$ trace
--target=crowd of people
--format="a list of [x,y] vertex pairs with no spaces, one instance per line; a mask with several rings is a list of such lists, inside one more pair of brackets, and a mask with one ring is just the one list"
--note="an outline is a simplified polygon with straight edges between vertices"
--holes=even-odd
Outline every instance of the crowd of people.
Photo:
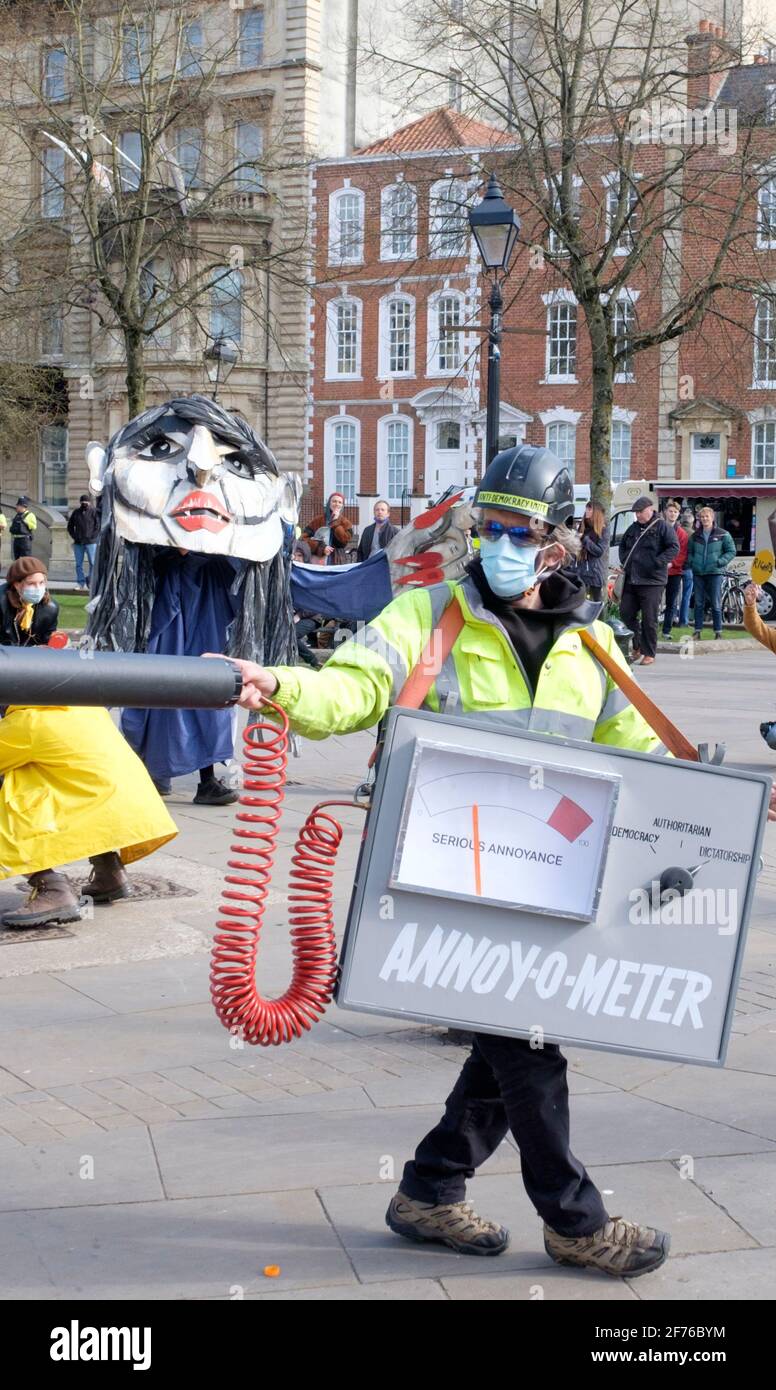
[[303,529],[295,544],[294,558],[303,563],[316,563],[322,565],[338,565],[364,562],[379,550],[384,550],[400,528],[390,522],[390,504],[380,498],[373,507],[373,522],[367,525],[356,542],[353,523],[344,515],[345,499],[341,493],[333,492],[328,498],[323,513],[317,515]]
[[[623,622],[633,631],[632,657],[640,666],[655,664],[659,629],[663,641],[674,641],[674,630],[688,628],[692,617],[694,639],[701,639],[706,611],[710,609],[714,640],[722,638],[721,592],[722,578],[737,550],[732,535],[717,524],[714,510],[706,505],[695,514],[671,499],[660,513],[649,496],[642,496],[633,504],[634,521],[624,532],[617,549],[621,579],[615,594]],[[372,523],[356,538],[353,525],[344,514],[345,500],[341,493],[332,492],[322,513],[311,520],[294,544],[294,561],[304,564],[335,565],[362,563],[387,546],[400,529],[390,521],[390,504],[382,499],[375,503]],[[590,499],[577,526],[582,549],[570,568],[582,580],[589,598],[600,603],[609,597],[611,532],[602,505]],[[337,623],[306,611],[297,614],[299,655],[309,665],[320,665],[326,658],[316,646],[321,632],[320,646],[327,655],[331,645],[327,628],[337,628]],[[476,529],[471,532],[472,555],[478,552],[479,538]]]
[[[709,506],[701,507],[696,518],[690,510],[682,513],[678,503],[669,500],[662,514],[656,510],[651,498],[643,495],[633,505],[634,520],[624,533],[618,547],[620,573],[615,588],[621,618],[633,633],[633,655],[639,665],[652,665],[656,660],[660,606],[663,601],[662,639],[673,641],[673,628],[688,626],[691,602],[694,598],[694,639],[701,639],[706,607],[710,606],[715,641],[722,637],[721,593],[722,578],[737,550],[732,535],[717,524],[714,510]],[[583,551],[575,567],[592,599],[601,600],[607,585],[610,539],[604,511],[596,502],[588,502],[579,528]]]
[[[26,903],[1,918],[8,927],[42,926],[79,917],[83,901],[53,864],[77,857],[91,859],[93,869],[85,890],[95,902],[110,902],[131,892],[124,865],[168,840],[177,831],[159,798],[171,795],[171,780],[161,775],[133,726],[144,712],[124,711],[120,732],[104,710],[85,738],[84,713],[55,706],[54,710],[8,709],[0,726],[0,837],[5,875],[25,873],[31,891]],[[675,623],[685,627],[694,596],[696,637],[700,635],[706,603],[710,604],[715,638],[721,633],[720,579],[736,550],[731,536],[717,525],[713,509],[704,506],[695,518],[670,501],[661,515],[646,495],[633,504],[634,520],[618,543],[621,568],[620,614],[634,634],[634,657],[646,666],[655,660],[660,602],[665,596],[662,636],[670,641]],[[46,647],[57,628],[60,608],[50,594],[46,564],[30,552],[37,522],[27,498],[18,498],[11,527],[13,558],[0,589],[0,646]],[[372,521],[358,537],[345,513],[345,497],[336,491],[294,541],[293,559],[298,563],[328,566],[363,564],[389,544],[397,532],[387,500],[375,502]],[[600,603],[607,595],[610,558],[610,531],[603,508],[594,499],[587,503],[563,570],[590,599]],[[330,657],[342,630],[355,625],[299,609],[294,615],[298,658],[316,669]],[[79,587],[86,589],[93,570],[100,522],[93,499],[85,493],[68,519]],[[216,777],[212,762],[201,769],[196,804],[225,805],[237,800],[237,791]],[[50,826],[69,826],[64,838],[39,834],[41,797],[50,801]],[[752,587],[747,596],[747,627],[757,623]],[[472,557],[481,561],[482,533],[472,532]],[[186,552],[169,551],[169,564],[186,565]],[[773,646],[770,629],[753,634]],[[119,783],[134,790],[130,798],[119,795]]]
[[[390,504],[381,498],[373,506],[373,519],[356,540],[353,524],[344,516],[345,498],[341,493],[335,492],[329,496],[323,513],[316,516],[301,531],[294,543],[293,560],[299,564],[330,566],[364,563],[377,553],[384,550],[400,529],[390,521]],[[316,668],[321,666],[329,656],[337,633],[355,629],[355,624],[346,618],[333,619],[306,609],[296,609],[294,616],[298,656],[304,663]]]

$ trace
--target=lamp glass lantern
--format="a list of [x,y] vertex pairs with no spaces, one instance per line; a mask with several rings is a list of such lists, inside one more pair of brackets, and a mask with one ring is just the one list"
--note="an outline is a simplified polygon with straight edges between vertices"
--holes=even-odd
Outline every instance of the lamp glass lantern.
[[482,261],[488,270],[507,272],[520,229],[520,221],[516,211],[505,202],[496,176],[492,173],[485,196],[469,213],[469,221]]
[[204,351],[203,358],[208,378],[217,390],[219,385],[225,384],[239,357],[239,350],[234,340],[220,335]]

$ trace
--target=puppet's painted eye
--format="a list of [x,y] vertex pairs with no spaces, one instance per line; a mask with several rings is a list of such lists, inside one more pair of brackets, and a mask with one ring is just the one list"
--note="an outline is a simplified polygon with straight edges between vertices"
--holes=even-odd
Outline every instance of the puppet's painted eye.
[[145,460],[163,460],[169,458],[176,450],[175,446],[168,438],[161,438],[155,440],[148,444],[138,453],[138,457]]
[[224,462],[232,472],[236,473],[241,476],[249,477],[253,477],[253,470],[250,464],[246,461],[240,458],[239,454],[224,455]]

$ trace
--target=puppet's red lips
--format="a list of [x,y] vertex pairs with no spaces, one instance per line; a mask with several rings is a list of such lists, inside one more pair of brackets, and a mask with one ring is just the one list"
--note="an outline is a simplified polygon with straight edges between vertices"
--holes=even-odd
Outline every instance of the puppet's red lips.
[[215,495],[206,492],[196,491],[187,495],[170,514],[183,530],[192,531],[202,529],[212,532],[218,532],[231,523],[231,517],[225,512]]

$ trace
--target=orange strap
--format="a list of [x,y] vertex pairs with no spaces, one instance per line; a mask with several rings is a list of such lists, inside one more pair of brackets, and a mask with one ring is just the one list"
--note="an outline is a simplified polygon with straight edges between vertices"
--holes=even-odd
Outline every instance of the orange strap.
[[445,610],[438,626],[432,632],[418,662],[408,676],[395,702],[399,707],[420,709],[432,685],[442,669],[464,625],[464,616],[458,603],[453,600]]
[[[417,663],[409,674],[394,704],[403,708],[420,709],[432,685],[442,669],[464,625],[464,616],[458,603],[453,600],[444,611],[439,624],[432,632]],[[376,744],[367,763],[370,768],[375,764],[381,744]]]
[[625,672],[588,631],[580,629],[579,634],[582,642],[619,687],[650,726],[664,745],[674,756],[691,761],[700,761],[698,751],[649,697],[631,676]]
[[[581,641],[626,695],[665,746],[674,756],[690,761],[700,761],[698,751],[649,697],[631,676],[615,661],[589,632],[581,628],[579,632]],[[399,707],[419,709],[448,657],[464,625],[464,618],[460,606],[453,600],[444,612],[437,628],[433,630],[418,662],[410,673],[394,703]],[[367,764],[372,768],[377,758],[380,745],[376,745]]]

